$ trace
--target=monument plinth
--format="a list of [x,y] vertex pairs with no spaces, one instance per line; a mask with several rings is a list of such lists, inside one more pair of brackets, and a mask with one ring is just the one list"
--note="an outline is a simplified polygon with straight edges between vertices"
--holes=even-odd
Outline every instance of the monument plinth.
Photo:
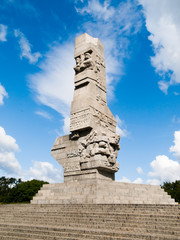
[[72,181],[80,179],[92,178],[99,179],[114,180],[114,173],[120,168],[116,160],[119,147],[119,142],[120,136],[116,134],[116,120],[107,106],[106,93],[106,81],[105,68],[104,49],[102,44],[99,39],[91,37],[86,33],[76,38],[75,45],[75,53],[74,55],[76,64],[74,68],[75,72],[74,83],[75,87],[73,100],[71,106],[70,128],[71,134],[69,135],[57,138],[51,152],[52,156],[64,167],[64,181]]
[[57,138],[51,151],[52,156],[61,164],[64,169],[64,183],[44,185],[31,202],[33,204],[121,204],[177,204],[159,186],[115,182],[114,179],[115,172],[119,170],[119,165],[116,160],[118,152],[120,148],[119,144],[120,136],[116,134],[116,120],[107,106],[106,93],[106,81],[105,68],[104,49],[102,44],[99,39],[91,37],[86,33],[76,38],[75,45],[75,59],[74,94],[71,106],[70,127],[71,134]]

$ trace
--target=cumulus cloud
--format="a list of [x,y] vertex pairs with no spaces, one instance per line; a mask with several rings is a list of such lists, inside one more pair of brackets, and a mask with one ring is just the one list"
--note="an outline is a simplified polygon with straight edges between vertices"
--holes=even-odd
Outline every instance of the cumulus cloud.
[[149,179],[145,182],[148,184],[153,185],[160,185],[161,183],[162,182],[158,179]]
[[140,184],[144,183],[142,182],[144,181],[140,178],[138,178],[134,180],[133,183]]
[[4,97],[8,97],[8,94],[5,89],[1,84],[0,82],[0,105],[3,105],[4,103],[3,99],[4,101]]
[[74,56],[73,58],[74,47],[72,43],[67,43],[53,46],[46,54],[44,59],[39,65],[40,71],[28,77],[29,81],[29,85],[31,89],[35,92],[37,100],[41,103],[52,108],[61,114],[64,118],[64,130],[66,133],[68,128],[67,124],[69,123],[70,107],[73,95],[74,81],[73,83],[74,75],[73,67],[74,65]]
[[132,183],[131,180],[130,180],[126,177],[123,176],[123,178],[119,180],[118,181],[118,182],[131,183],[142,184],[143,182],[144,181],[140,178],[135,179]]
[[56,169],[51,163],[47,162],[45,162],[36,161],[34,162],[32,168],[31,166],[28,172],[27,173],[27,177],[28,175],[30,179],[35,179],[47,181],[51,183],[58,182],[62,182],[63,180],[63,175],[60,169]]
[[180,131],[175,131],[174,136],[174,146],[171,146],[170,148],[170,152],[174,153],[174,154],[180,162]]
[[0,24],[0,41],[3,41],[1,42],[7,41],[7,37],[6,39],[7,33],[7,26],[2,24]]
[[15,156],[15,152],[19,151],[19,147],[16,142],[16,140],[12,137],[6,134],[4,128],[0,127],[0,168],[6,172],[7,173],[21,174],[21,167],[18,161]]
[[143,7],[145,17],[146,21],[146,25],[147,29],[150,33],[149,39],[152,43],[155,55],[151,58],[151,62],[154,67],[161,77],[163,79],[159,83],[159,87],[163,92],[167,94],[169,86],[179,84],[180,82],[180,43],[179,45],[180,39],[180,16],[179,12],[180,6],[180,1],[178,0],[170,1],[172,0],[162,0],[164,1],[156,0],[139,0]]
[[83,24],[82,29],[91,35],[100,39],[104,45],[105,49],[106,70],[107,80],[107,87],[108,97],[111,98],[113,97],[113,92],[115,83],[119,80],[124,73],[124,67],[123,60],[129,56],[128,49],[129,51],[129,37],[136,34],[140,30],[142,22],[141,19],[140,11],[137,11],[137,6],[136,1],[125,1],[121,2],[115,7],[111,6],[109,1],[105,1],[102,3],[98,0],[89,0],[87,3],[77,4],[76,10],[80,14],[87,16],[88,20]]
[[143,169],[141,167],[137,167],[136,169],[139,174],[143,174]]
[[6,133],[3,127],[0,127],[0,169],[8,175],[15,175],[24,179],[37,179],[47,181],[52,183],[55,182],[62,182],[63,180],[63,174],[61,169],[56,169],[52,164],[48,162],[35,161],[34,160],[32,168],[31,166],[28,171],[23,170],[20,164],[16,158],[15,155],[16,152],[20,151],[18,144],[17,144],[15,139],[11,136],[6,134]]
[[158,155],[155,160],[152,161],[150,165],[151,165],[152,171],[148,173],[148,176],[152,177],[154,179],[150,180],[149,178],[148,183],[150,183],[151,181],[158,184],[161,183],[161,184],[166,181],[168,181],[172,182],[178,180],[180,180],[180,164],[176,161],[174,161],[168,158],[167,156],[163,155]]
[[119,133],[120,137],[127,137],[128,133],[128,132],[125,127],[123,122],[119,117],[118,115],[115,116],[117,123],[116,131],[118,135]]
[[14,32],[15,38],[16,36],[19,40],[18,41],[21,51],[20,58],[22,59],[23,57],[29,60],[29,63],[34,64],[37,62],[40,57],[42,57],[42,55],[38,52],[32,53],[31,50],[31,46],[28,40],[24,35],[22,32],[17,29],[16,28]]
[[128,178],[123,176],[122,179],[118,180],[118,182],[130,183],[131,182]]
[[99,1],[95,0],[91,0],[93,1],[88,1],[88,5],[81,9],[76,8],[77,12],[81,13],[82,14],[88,13],[89,14],[93,14],[98,19],[102,19],[107,20],[112,17],[113,17],[115,10],[113,7],[111,7],[108,1],[104,1],[104,2],[102,5]]

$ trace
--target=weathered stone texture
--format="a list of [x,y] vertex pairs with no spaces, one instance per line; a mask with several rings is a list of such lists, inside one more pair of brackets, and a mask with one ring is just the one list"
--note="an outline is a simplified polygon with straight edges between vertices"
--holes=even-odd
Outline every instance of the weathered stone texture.
[[71,134],[69,135],[57,138],[52,149],[52,156],[64,167],[64,181],[71,181],[84,178],[85,179],[90,177],[95,178],[114,180],[114,173],[120,168],[116,160],[119,148],[119,143],[120,137],[116,133],[116,121],[107,105],[106,98],[106,81],[105,70],[104,49],[102,43],[97,39],[91,37],[86,33],[76,38],[75,45],[75,58],[76,64],[74,68],[75,72],[74,82],[75,86],[73,100],[71,106],[70,128]]

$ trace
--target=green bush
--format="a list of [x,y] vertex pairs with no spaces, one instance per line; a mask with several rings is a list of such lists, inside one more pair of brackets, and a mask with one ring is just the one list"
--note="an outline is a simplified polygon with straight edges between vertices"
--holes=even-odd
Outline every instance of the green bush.
[[169,182],[164,182],[162,186],[161,186],[170,196],[171,194],[171,197],[175,199],[176,202],[180,203],[180,180],[178,180],[176,181],[171,183]]
[[17,203],[30,202],[30,201],[33,197],[43,185],[44,184],[48,184],[48,182],[46,182],[38,180],[33,180],[24,182],[20,179],[16,180],[15,178],[9,178],[1,177],[0,180],[0,203]]

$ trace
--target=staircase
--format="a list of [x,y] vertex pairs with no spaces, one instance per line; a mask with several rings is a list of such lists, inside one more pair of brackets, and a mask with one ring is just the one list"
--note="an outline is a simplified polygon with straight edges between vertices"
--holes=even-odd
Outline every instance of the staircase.
[[176,205],[120,204],[74,204],[70,205],[56,204],[46,205],[40,204],[15,204],[13,205],[0,205],[0,239],[5,240],[58,240],[62,239],[66,240],[78,240],[82,239],[95,240],[121,240],[147,239],[151,240],[155,239],[180,240],[180,206]]
[[43,186],[36,195],[31,202],[33,204],[155,204],[176,205],[177,203],[159,186],[143,184],[126,183],[93,179],[87,179],[79,181],[49,184],[44,184]]

